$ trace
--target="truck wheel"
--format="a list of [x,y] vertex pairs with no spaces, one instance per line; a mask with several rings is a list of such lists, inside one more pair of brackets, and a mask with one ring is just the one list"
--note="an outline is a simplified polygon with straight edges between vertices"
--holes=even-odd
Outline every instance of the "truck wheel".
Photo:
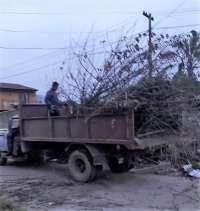
[[126,172],[130,170],[132,166],[130,165],[128,161],[124,161],[124,163],[120,164],[118,164],[117,159],[110,161],[109,166],[110,170],[114,173],[121,173]]
[[7,160],[7,158],[1,156],[1,150],[0,152],[0,166],[2,166],[6,164]]
[[90,177],[90,181],[94,181],[95,179],[101,175],[103,168],[103,166],[101,165],[97,165],[99,166],[94,166],[93,171]]
[[94,167],[92,163],[92,159],[89,155],[85,150],[77,150],[73,152],[72,152],[71,156],[70,154],[68,165],[69,163],[69,171],[71,176],[75,181],[83,183],[87,182],[92,179],[94,179],[91,177],[95,177],[96,173],[95,167]]

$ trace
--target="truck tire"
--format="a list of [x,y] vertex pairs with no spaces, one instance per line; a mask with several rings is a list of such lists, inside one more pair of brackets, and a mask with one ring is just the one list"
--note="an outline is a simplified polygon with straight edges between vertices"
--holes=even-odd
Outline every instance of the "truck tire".
[[96,165],[98,166],[94,166],[93,171],[91,174],[90,179],[90,181],[94,181],[95,179],[101,175],[103,168],[103,166],[101,165]]
[[84,150],[76,150],[72,152],[69,158],[68,165],[69,163],[69,170],[70,174],[73,179],[74,180],[81,183],[85,183],[93,179],[96,175],[96,170],[93,164],[92,163],[92,159],[90,155]]
[[0,166],[2,166],[6,164],[7,162],[7,158],[1,156],[1,150],[0,152]]
[[110,170],[114,173],[121,173],[126,172],[130,170],[132,166],[130,165],[128,161],[125,160],[124,163],[120,164],[118,164],[117,159],[113,159],[115,160],[110,161],[109,166]]

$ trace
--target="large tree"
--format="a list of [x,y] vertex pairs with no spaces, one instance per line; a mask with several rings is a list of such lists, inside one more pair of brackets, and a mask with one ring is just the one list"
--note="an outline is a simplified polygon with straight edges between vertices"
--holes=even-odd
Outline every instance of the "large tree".
[[181,61],[182,69],[184,69],[186,72],[189,78],[195,80],[196,78],[195,70],[200,67],[200,34],[194,31],[192,31],[192,36],[189,35],[185,36],[179,36],[175,41],[173,45],[173,47],[177,50],[177,54]]

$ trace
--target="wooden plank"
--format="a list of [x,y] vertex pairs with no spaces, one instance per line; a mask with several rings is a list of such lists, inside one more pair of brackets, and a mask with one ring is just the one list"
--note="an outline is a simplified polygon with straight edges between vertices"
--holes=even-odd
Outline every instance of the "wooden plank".
[[67,124],[68,136],[69,140],[71,138],[70,125],[70,118],[67,118],[68,122],[67,120]]
[[137,138],[148,137],[148,136],[160,133],[164,133],[166,131],[164,130],[157,130],[157,131],[145,133],[146,134],[139,134],[138,133]]
[[53,126],[52,119],[53,118],[49,117],[48,122],[49,122],[49,126],[50,130],[49,129],[50,135],[50,137],[54,138],[53,137]]
[[[171,142],[179,139],[179,136],[175,134],[171,134],[173,135],[159,136],[153,136],[149,138],[146,138],[140,139],[142,146],[146,148],[149,147],[165,144],[171,143]],[[135,144],[134,148],[136,149],[140,149],[140,146],[135,143]]]
[[129,140],[129,122],[128,118],[129,120],[128,116],[128,112],[126,115],[126,124],[127,136],[127,140]]
[[141,174],[150,173],[154,173],[159,170],[164,168],[165,169],[171,167],[171,163],[169,162],[161,162],[157,165],[153,165],[153,166],[146,167],[135,169],[134,168],[130,170],[129,171],[129,172],[134,173]]

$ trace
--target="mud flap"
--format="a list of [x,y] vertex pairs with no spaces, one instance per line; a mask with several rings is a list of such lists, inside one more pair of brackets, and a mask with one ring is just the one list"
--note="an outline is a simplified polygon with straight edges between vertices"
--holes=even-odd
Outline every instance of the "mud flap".
[[85,144],[86,147],[92,156],[93,158],[93,163],[95,166],[98,165],[106,165],[108,162],[106,156],[106,154],[102,152],[99,151],[99,149],[91,145],[87,144]]

